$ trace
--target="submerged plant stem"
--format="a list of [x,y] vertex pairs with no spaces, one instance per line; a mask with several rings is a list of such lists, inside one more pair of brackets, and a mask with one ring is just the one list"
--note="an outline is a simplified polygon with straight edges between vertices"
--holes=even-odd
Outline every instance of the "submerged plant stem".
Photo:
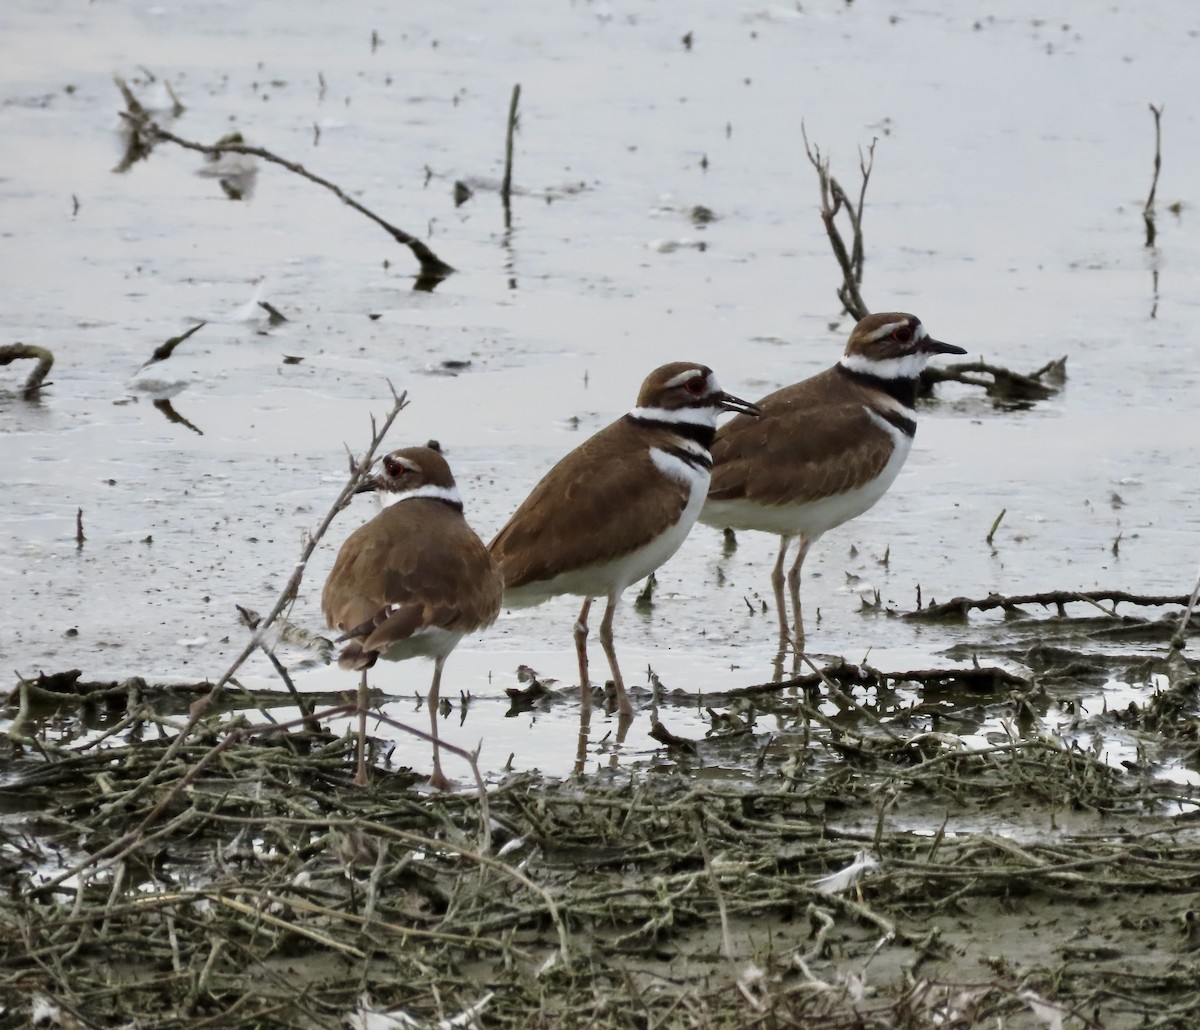
[[514,138],[518,117],[518,109],[521,87],[518,83],[513,86],[508,113],[505,152],[505,167],[501,190],[501,196],[504,213],[504,222],[506,230],[511,228],[511,193]]
[[1163,111],[1163,105],[1156,106],[1150,103],[1149,108],[1154,118],[1155,134],[1154,168],[1150,190],[1142,212],[1146,231],[1145,248],[1153,248],[1156,241],[1156,223],[1155,200],[1158,181],[1161,169],[1161,119]]
[[16,343],[0,346],[0,367],[20,359],[31,359],[36,361],[36,365],[27,378],[22,393],[25,400],[32,400],[37,396],[54,363],[54,357],[51,351],[43,347],[21,343]]

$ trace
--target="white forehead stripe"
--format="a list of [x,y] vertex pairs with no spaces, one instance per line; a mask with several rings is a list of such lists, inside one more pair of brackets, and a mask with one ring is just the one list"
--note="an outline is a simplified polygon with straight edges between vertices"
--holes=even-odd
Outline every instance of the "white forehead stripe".
[[907,326],[909,322],[905,321],[888,323],[878,328],[867,337],[867,341],[874,342],[889,337],[896,330]]
[[[695,377],[705,378],[702,370],[698,369],[692,369],[681,373],[672,378],[664,384],[664,389],[671,389],[682,385]],[[715,390],[715,380],[709,378],[708,382]]]

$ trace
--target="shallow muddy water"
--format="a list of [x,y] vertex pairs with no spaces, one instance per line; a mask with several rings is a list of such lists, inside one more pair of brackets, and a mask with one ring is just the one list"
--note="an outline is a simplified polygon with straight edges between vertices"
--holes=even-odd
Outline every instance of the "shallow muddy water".
[[[707,361],[729,391],[752,398],[833,363],[848,332],[800,129],[832,155],[834,175],[855,183],[858,149],[879,138],[865,221],[867,304],[916,311],[935,335],[1020,372],[1068,356],[1066,390],[1028,410],[998,410],[976,390],[946,385],[926,408],[909,465],[878,507],[821,540],[808,560],[805,593],[813,651],[896,670],[946,665],[955,644],[1002,653],[1010,630],[995,617],[951,627],[860,613],[860,594],[898,611],[958,595],[1106,588],[1186,595],[1200,557],[1199,348],[1194,331],[1200,256],[1194,224],[1200,12],[1186,2],[1048,11],[1044,5],[696,4],[424,4],[55,4],[16,0],[0,14],[1,269],[8,338],[54,350],[53,385],[34,403],[20,398],[24,362],[0,368],[0,590],[0,659],[23,674],[79,667],[87,678],[216,679],[245,643],[234,603],[267,610],[345,478],[345,445],[360,451],[389,402],[386,379],[411,397],[386,444],[440,440],[456,472],[471,521],[488,540],[544,471],[577,442],[630,407],[643,374],[668,359]],[[746,533],[725,557],[718,532],[699,527],[663,570],[649,616],[624,603],[615,632],[627,678],[641,684],[650,665],[668,688],[709,695],[770,679],[774,620],[760,611],[776,541]],[[444,723],[449,740],[482,749],[482,765],[567,773],[575,752],[575,699],[505,718],[518,664],[571,684],[573,598],[503,617],[489,634],[464,642],[447,664],[443,695],[475,697],[460,727],[458,705]],[[166,144],[122,175],[116,72],[151,104],[167,79],[187,108],[173,131],[207,143],[231,129],[333,181],[384,217],[422,238],[459,271],[429,293],[412,291],[415,262],[377,228],[301,178],[264,165],[251,200],[227,201],[195,155]],[[292,620],[318,629],[320,587],[344,536],[373,511],[362,499],[339,518],[310,565]],[[199,319],[211,320],[153,372],[180,387],[172,423],[131,380],[152,350]],[[522,83],[512,231],[506,234],[497,193],[510,88]],[[643,712],[617,755],[597,720],[589,769],[661,756]],[[1144,248],[1142,212],[1155,153],[1150,103],[1165,104],[1157,250]],[[401,698],[428,689],[428,666],[377,667],[371,684]],[[333,669],[296,669],[300,689],[352,689],[354,678]],[[673,703],[670,728],[699,737],[706,713]],[[248,685],[275,685],[270,665],[256,657],[239,674]],[[425,748],[403,740],[394,760],[425,770]],[[456,210],[455,179],[485,183]],[[687,212],[700,203],[718,218],[696,227]],[[289,318],[271,327],[257,296]],[[990,548],[984,539],[1001,508],[1007,510]],[[425,722],[398,700],[388,712]],[[87,542],[74,540],[79,508]]]

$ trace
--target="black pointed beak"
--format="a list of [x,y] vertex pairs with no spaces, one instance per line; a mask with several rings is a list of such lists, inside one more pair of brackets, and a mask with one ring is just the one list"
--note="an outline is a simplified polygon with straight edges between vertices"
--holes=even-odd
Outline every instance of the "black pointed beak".
[[370,492],[378,492],[380,488],[377,477],[373,475],[364,478],[355,489],[354,495]]
[[924,352],[930,354],[948,354],[963,355],[968,353],[966,349],[960,346],[939,341],[931,337],[927,336],[920,341],[920,349]]
[[761,414],[760,409],[754,404],[725,392],[721,392],[717,397],[718,403],[723,410],[733,411],[757,417]]

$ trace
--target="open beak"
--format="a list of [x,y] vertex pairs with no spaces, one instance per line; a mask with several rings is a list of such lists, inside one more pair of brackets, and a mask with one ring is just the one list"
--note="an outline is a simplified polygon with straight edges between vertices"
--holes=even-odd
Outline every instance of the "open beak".
[[722,392],[716,399],[723,410],[733,411],[757,417],[761,414],[760,409],[754,404],[730,394]]
[[926,335],[920,342],[920,348],[922,352],[930,354],[948,354],[963,355],[967,353],[966,349],[956,345],[942,342]]

